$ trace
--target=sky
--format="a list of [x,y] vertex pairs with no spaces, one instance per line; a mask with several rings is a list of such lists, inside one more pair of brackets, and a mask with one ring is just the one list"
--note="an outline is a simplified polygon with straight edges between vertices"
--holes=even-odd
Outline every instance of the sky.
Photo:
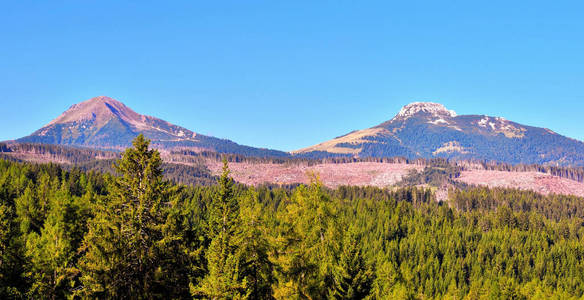
[[439,102],[460,114],[482,114],[503,117],[522,124],[549,128],[564,135],[584,141],[584,1],[151,1],[0,1],[0,141],[28,135],[62,113],[71,105],[99,95],[114,97],[139,113],[155,116],[199,133],[230,139],[241,144],[284,150],[294,150],[315,144],[358,129],[368,128],[390,119],[406,104],[417,101]]

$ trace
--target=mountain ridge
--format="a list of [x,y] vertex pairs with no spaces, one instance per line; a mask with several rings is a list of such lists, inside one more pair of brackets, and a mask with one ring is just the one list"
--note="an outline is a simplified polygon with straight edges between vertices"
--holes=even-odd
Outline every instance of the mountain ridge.
[[286,152],[262,148],[240,145],[232,141],[200,134],[180,126],[175,125],[155,117],[139,114],[121,102],[106,96],[99,96],[84,101],[71,106],[62,114],[30,135],[16,140],[15,142],[52,144],[76,146],[108,150],[120,150],[130,146],[133,138],[139,134],[143,134],[152,141],[152,146],[161,150],[184,149],[190,149],[202,151],[214,151],[222,153],[234,153],[258,156],[289,156]]
[[72,105],[62,114],[30,135],[16,140],[15,142],[66,145],[105,150],[121,150],[131,145],[131,140],[140,133],[152,140],[152,146],[163,151],[183,150],[198,151],[208,151],[264,157],[286,157],[309,158],[342,157],[373,157],[440,158],[460,160],[473,160],[496,161],[514,164],[536,164],[566,166],[584,166],[584,143],[558,134],[549,129],[523,125],[503,118],[483,115],[460,115],[441,104],[433,102],[414,102],[404,106],[394,117],[373,127],[354,131],[315,145],[289,152],[240,145],[230,140],[203,135],[152,116],[142,115],[134,111],[121,102],[107,96],[100,96]]
[[409,158],[427,158],[470,159],[532,164],[572,165],[584,166],[584,142],[562,136],[549,129],[523,125],[503,118],[483,115],[458,115],[453,110],[449,110],[441,104],[430,102],[414,102],[403,107],[393,118],[370,128],[355,131],[318,144],[290,152],[299,156],[337,156],[380,157],[403,156]]

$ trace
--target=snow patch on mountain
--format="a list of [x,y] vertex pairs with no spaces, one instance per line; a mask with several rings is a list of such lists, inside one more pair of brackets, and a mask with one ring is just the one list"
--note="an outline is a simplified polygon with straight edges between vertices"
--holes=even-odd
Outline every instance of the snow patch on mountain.
[[450,124],[449,122],[441,118],[431,121],[428,121],[427,123],[435,125],[444,124]]
[[456,111],[446,109],[442,104],[430,102],[415,102],[404,106],[396,116],[396,118],[406,119],[411,117],[419,113],[424,113],[429,114],[434,117],[441,118],[441,117],[452,118],[457,116]]
[[501,117],[490,117],[486,116],[477,121],[477,125],[486,129],[490,129],[493,133],[500,133],[504,134],[508,138],[520,138],[524,137],[526,130],[525,128],[515,126],[510,122],[506,119]]

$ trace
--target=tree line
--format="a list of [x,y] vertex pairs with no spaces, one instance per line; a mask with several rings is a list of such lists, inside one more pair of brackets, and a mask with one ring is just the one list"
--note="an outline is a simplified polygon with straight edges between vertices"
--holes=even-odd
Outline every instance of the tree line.
[[[186,148],[171,150],[165,158],[167,163],[163,166],[166,174],[173,174],[168,177],[178,183],[193,184],[208,183],[208,171],[204,174],[191,169],[180,168],[180,164],[190,164],[200,171],[204,168],[205,161],[209,159],[219,161],[225,159],[231,163],[242,163],[305,164],[311,166],[326,163],[339,164],[365,162],[388,163],[400,163],[424,166],[426,168],[446,168],[455,177],[459,176],[460,172],[473,169],[494,170],[512,172],[525,172],[532,171],[544,173],[584,183],[584,167],[544,165],[532,164],[513,164],[482,160],[459,160],[443,158],[421,158],[411,159],[404,157],[359,157],[343,155],[339,156],[327,156],[319,158],[299,155],[291,156],[251,156],[243,154],[233,154],[208,151],[194,151]],[[73,165],[85,170],[97,170],[103,172],[112,172],[111,161],[120,158],[119,152],[60,145],[21,143],[14,143],[10,144],[0,143],[0,158],[9,160],[20,161],[19,154],[38,154],[47,155],[54,159],[68,162],[69,166],[63,165],[69,168]],[[191,175],[201,174],[201,180],[193,180]],[[184,174],[176,173],[183,170]]]
[[323,188],[315,174],[311,184],[288,189],[263,186],[255,188],[234,183],[226,161],[222,173],[213,186],[189,186],[172,183],[164,178],[160,153],[149,148],[149,141],[140,136],[115,164],[115,175],[64,169],[54,164],[34,164],[0,161],[0,298],[73,299],[397,299],[575,299],[584,296],[584,231],[582,213],[584,199],[545,197],[532,193],[509,190],[472,189],[466,192],[451,192],[452,202],[436,202],[432,190],[414,187],[388,189],[343,186],[333,190]]

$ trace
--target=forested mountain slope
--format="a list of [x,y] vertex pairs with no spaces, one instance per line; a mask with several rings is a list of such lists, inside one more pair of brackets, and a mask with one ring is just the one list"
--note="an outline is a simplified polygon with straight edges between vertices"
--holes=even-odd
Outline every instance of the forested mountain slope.
[[240,145],[229,140],[203,135],[154,117],[138,114],[122,103],[112,98],[100,96],[73,105],[61,115],[29,136],[18,139],[17,142],[24,143],[36,143],[66,145],[79,146],[88,148],[112,150],[122,150],[131,145],[132,139],[141,134],[152,140],[152,145],[159,149],[180,149],[210,150],[222,153],[233,153],[257,156],[288,156],[286,152]]
[[584,166],[584,143],[558,134],[548,129],[523,125],[498,117],[479,115],[458,115],[440,104],[416,102],[405,106],[395,117],[372,128],[355,131],[320,144],[288,153],[281,151],[240,145],[232,141],[199,134],[154,117],[138,114],[120,102],[109,97],[99,96],[74,105],[54,120],[29,136],[15,140],[20,143],[38,143],[77,146],[102,150],[122,150],[130,145],[131,140],[140,133],[152,140],[153,147],[166,151],[185,150],[199,152],[207,151],[261,157],[291,157],[312,159],[326,157],[403,157],[411,159],[420,158],[444,158],[460,160],[473,160],[494,161],[515,164],[536,164],[562,166]]
[[558,134],[548,129],[523,125],[498,117],[479,115],[457,115],[454,111],[446,109],[443,105],[435,103],[423,103],[417,102],[405,106],[394,118],[369,129],[358,130],[326,142],[292,152],[297,156],[320,157],[335,156],[384,157],[401,156],[411,158],[431,158],[438,157],[462,160],[469,159],[495,161],[516,164],[540,164],[570,166],[584,166],[584,143]]
[[159,152],[149,149],[146,141],[139,138],[117,163],[119,178],[106,174],[65,171],[58,166],[0,161],[0,298],[62,299],[67,298],[152,298],[239,299],[247,297],[254,299],[362,299],[368,297],[372,299],[578,299],[584,295],[584,199],[576,197],[549,196],[509,189],[472,189],[454,192],[449,202],[437,203],[431,190],[409,187],[392,190],[375,188],[343,187],[333,190],[324,189],[318,181],[292,189],[252,188],[234,184],[226,164],[216,185],[188,187],[169,184],[163,180]]

